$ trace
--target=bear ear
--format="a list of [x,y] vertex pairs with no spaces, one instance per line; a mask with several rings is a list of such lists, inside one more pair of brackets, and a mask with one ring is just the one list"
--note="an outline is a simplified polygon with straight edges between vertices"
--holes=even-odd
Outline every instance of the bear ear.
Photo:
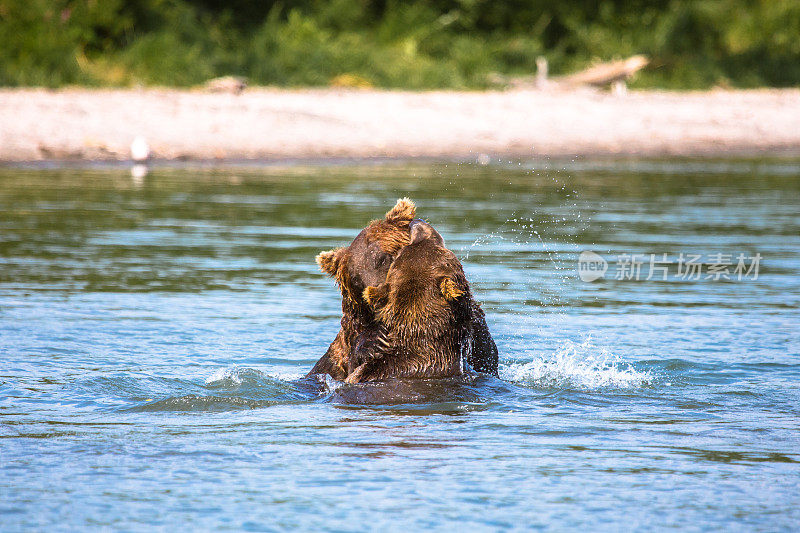
[[322,252],[316,256],[316,261],[322,271],[335,278],[338,270],[342,255],[343,247],[331,250]]
[[390,211],[386,213],[385,217],[387,221],[392,222],[410,221],[415,217],[416,207],[414,203],[408,198],[400,198]]
[[464,293],[451,278],[444,278],[440,283],[440,289],[441,293],[446,300],[451,301],[456,299],[463,295]]

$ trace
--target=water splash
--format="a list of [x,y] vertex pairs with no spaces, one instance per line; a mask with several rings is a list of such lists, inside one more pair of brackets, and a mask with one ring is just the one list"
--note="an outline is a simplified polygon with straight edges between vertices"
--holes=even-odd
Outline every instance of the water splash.
[[218,389],[239,388],[243,385],[258,385],[270,379],[270,376],[256,369],[238,366],[222,368],[217,370],[204,381],[207,388]]
[[502,379],[538,388],[570,388],[584,390],[594,390],[606,388],[625,389],[641,388],[651,385],[654,379],[650,372],[638,370],[605,349],[595,346],[589,338],[581,343],[566,341],[550,358],[541,358],[525,363],[513,363],[500,366],[500,375]]
[[[473,249],[504,243],[519,247],[528,245],[534,242],[541,246],[542,251],[557,270],[562,268],[562,259],[553,243],[546,242],[540,233],[541,226],[546,226],[548,221],[538,220],[530,216],[521,216],[514,213],[492,232],[477,236],[470,245],[462,247],[459,251],[461,261],[467,261]],[[567,220],[563,217],[562,222]],[[577,218],[581,217],[579,212]]]

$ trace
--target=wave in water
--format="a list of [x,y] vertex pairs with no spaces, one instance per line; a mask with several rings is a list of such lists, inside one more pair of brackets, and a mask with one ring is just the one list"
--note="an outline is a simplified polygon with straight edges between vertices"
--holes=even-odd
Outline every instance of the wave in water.
[[[206,379],[204,383],[172,381],[172,394],[162,394],[160,399],[149,399],[131,409],[135,411],[221,411],[256,408],[295,402],[324,401],[359,404],[436,403],[457,401],[480,402],[490,391],[486,387],[492,382],[478,379],[476,375],[440,380],[392,380],[386,383],[349,385],[336,381],[329,377],[323,381],[298,379],[298,375],[271,375],[256,369],[236,366],[218,370]],[[596,346],[588,339],[581,343],[566,341],[552,356],[531,361],[500,365],[500,379],[526,388],[594,390],[601,389],[633,389],[649,386],[655,381],[650,371],[636,369],[605,349]]]
[[316,398],[320,394],[311,384],[286,380],[265,373],[256,369],[238,366],[218,370],[201,385],[190,381],[185,382],[185,386],[176,388],[170,396],[156,400],[149,398],[131,410],[137,411],[224,411],[240,409],[249,409],[287,403],[308,401]]
[[599,348],[592,343],[590,338],[581,343],[566,341],[551,357],[535,359],[531,362],[500,364],[500,375],[501,379],[536,388],[567,388],[583,390],[593,390],[606,388],[621,389],[630,389],[650,386],[655,379],[649,371],[637,370],[604,348]]

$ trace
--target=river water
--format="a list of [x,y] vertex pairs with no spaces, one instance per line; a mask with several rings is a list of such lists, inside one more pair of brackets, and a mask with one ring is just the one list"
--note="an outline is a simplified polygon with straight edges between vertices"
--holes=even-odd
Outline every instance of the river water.
[[[125,168],[4,168],[0,172],[0,527],[4,531],[99,529],[344,530],[581,530],[797,531],[800,519],[800,164],[790,161],[632,160],[470,164],[337,164],[156,169],[144,179],[132,179]],[[369,220],[380,217],[400,196],[409,196],[461,259],[501,353],[501,380],[483,376],[390,386],[346,386],[329,380],[319,389],[300,380],[339,330],[340,294],[313,262],[317,252],[348,243]]]

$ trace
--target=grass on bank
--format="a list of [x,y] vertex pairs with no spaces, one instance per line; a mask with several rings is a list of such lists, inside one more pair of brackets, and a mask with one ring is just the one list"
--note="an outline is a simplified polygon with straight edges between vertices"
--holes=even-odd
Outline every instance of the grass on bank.
[[789,0],[735,0],[531,1],[452,0],[448,1],[300,0],[279,2],[235,0],[0,0],[0,85],[57,87],[65,85],[112,86],[152,85],[191,86],[217,76],[232,74],[247,77],[251,84],[295,87],[337,84],[416,89],[444,88],[463,89],[490,87],[497,74],[513,76],[534,74],[536,56],[546,56],[552,74],[569,73],[598,60],[608,60],[643,53],[654,61],[633,83],[639,87],[687,88],[779,86],[800,86],[800,2]]

